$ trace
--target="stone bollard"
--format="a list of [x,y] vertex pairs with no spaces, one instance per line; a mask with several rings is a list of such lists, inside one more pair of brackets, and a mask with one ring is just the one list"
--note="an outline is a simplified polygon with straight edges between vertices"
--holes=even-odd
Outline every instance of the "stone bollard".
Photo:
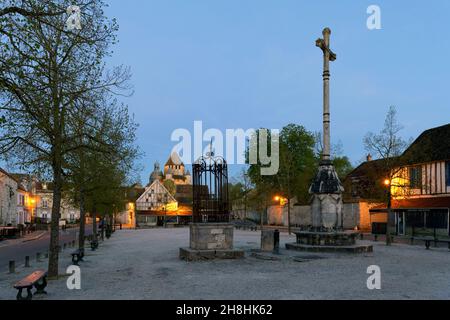
[[39,252],[37,253],[36,254],[36,260],[37,262],[41,262],[40,258],[41,260],[41,253]]
[[30,258],[31,257],[27,256],[25,258],[25,268],[29,268],[30,266]]
[[271,252],[277,254],[278,254],[279,250],[279,239],[280,235],[278,230],[262,230],[261,233],[261,250],[267,252]]
[[15,273],[15,262],[16,261],[12,260],[10,261],[9,262],[9,272],[10,274]]
[[386,234],[386,246],[391,246],[394,241],[394,237],[392,235],[388,234]]

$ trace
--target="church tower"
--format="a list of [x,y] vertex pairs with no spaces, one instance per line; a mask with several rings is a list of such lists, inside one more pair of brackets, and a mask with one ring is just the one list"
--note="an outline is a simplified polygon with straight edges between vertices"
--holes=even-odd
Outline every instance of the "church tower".
[[149,185],[151,185],[154,181],[163,179],[163,175],[160,169],[160,164],[157,162],[155,162],[154,167],[154,169],[149,178]]

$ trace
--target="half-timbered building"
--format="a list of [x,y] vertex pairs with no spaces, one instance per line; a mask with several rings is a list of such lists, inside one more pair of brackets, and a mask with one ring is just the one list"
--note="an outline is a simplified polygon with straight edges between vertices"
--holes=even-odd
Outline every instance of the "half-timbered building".
[[[391,169],[395,172],[390,182],[391,210],[388,210],[388,201],[381,201],[381,203],[372,200],[372,204],[369,208],[369,219],[382,216],[388,225],[389,231],[397,235],[432,235],[440,237],[450,237],[450,124],[427,130],[420,135],[400,157],[399,166]],[[350,185],[348,199],[356,199],[360,200],[369,198],[366,186],[375,186],[374,190],[379,192],[382,185],[383,177],[387,175],[381,168],[380,163],[384,160],[377,160],[364,163],[347,176],[347,181]],[[378,165],[379,170],[375,170]],[[377,197],[379,202],[381,197]]]

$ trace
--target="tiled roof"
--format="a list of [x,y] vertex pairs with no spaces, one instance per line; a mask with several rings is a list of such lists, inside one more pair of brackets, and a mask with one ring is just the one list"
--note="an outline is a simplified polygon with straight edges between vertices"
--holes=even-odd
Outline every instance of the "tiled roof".
[[450,124],[430,129],[423,132],[404,153],[402,157],[406,164],[422,163],[443,160],[450,160]]
[[377,159],[379,160],[374,160],[365,162],[361,164],[353,170],[347,175],[347,178],[353,178],[362,177],[375,172],[380,174],[380,176],[385,176],[384,172],[386,167],[385,160],[383,159]]
[[9,173],[5,170],[1,168],[0,167],[0,172],[12,179],[17,182],[19,182],[19,181],[14,175]]
[[360,165],[347,175],[346,179],[350,178],[366,176],[370,172],[379,172],[382,177],[385,170],[393,166],[386,163],[388,161],[401,165],[417,164],[427,162],[443,160],[450,160],[450,124],[446,125],[424,131],[400,157],[388,159],[390,160],[381,159],[365,162]]
[[165,165],[165,166],[180,165],[184,165],[179,156],[176,152],[173,152],[167,161]]

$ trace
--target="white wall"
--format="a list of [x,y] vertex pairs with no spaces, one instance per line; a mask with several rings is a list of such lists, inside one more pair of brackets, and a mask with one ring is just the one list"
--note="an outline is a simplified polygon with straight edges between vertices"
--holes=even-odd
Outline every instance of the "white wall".
[[0,171],[0,225],[6,225],[10,224],[14,226],[18,225],[17,224],[17,190],[18,186],[16,181],[7,175]]

